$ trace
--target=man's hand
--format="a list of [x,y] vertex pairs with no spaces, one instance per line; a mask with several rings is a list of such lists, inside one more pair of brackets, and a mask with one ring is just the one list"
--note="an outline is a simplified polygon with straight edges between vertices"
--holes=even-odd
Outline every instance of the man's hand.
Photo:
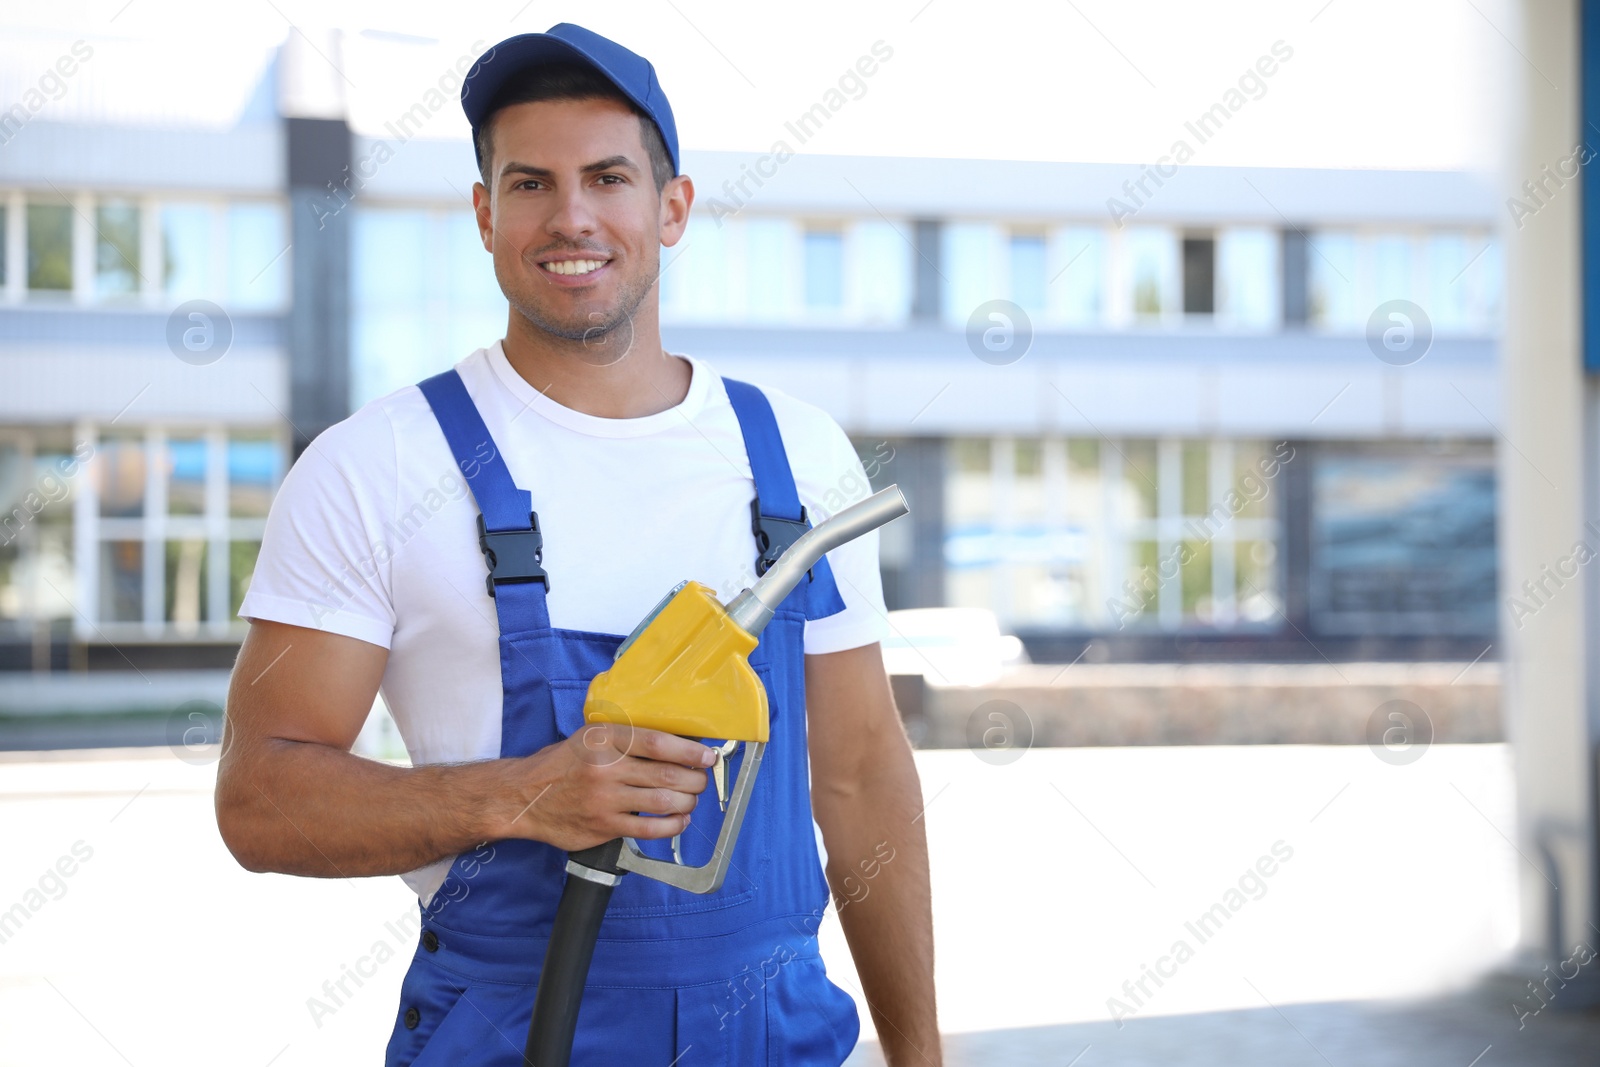
[[246,869],[325,877],[401,874],[472,849],[486,841],[514,837],[545,841],[568,851],[627,836],[643,839],[669,837],[684,830],[698,794],[704,791],[713,751],[700,743],[660,732],[615,725],[593,725],[526,758],[404,768],[362,758],[349,751],[373,704],[388,659],[385,649],[350,638],[278,623],[254,622],[236,664],[228,701],[226,731],[216,790],[217,820],[224,842]]
[[522,793],[531,793],[524,810],[514,815],[504,837],[530,837],[572,852],[622,837],[652,839],[672,837],[686,829],[698,796],[707,786],[706,770],[714,761],[714,751],[703,744],[663,732],[614,724],[593,724],[521,761],[527,771]]

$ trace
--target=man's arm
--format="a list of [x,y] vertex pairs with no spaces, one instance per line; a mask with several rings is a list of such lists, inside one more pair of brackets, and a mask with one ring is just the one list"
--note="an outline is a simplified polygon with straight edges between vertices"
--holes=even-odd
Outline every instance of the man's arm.
[[807,712],[813,807],[828,854],[827,877],[840,906],[839,915],[886,1058],[891,1067],[939,1067],[942,1061],[934,995],[932,926],[928,860],[920,782],[883,665],[878,643],[846,651],[806,657]]
[[[484,841],[512,838],[539,839],[571,852],[623,836],[660,839],[682,831],[706,780],[712,752],[702,744],[655,731],[597,724],[525,758],[404,769],[357,756],[349,752],[374,701],[387,662],[388,650],[352,638],[278,623],[254,621],[232,676],[215,800],[219,829],[230,851],[247,870],[334,877],[400,874],[473,848]],[[644,819],[637,811],[672,816]]]

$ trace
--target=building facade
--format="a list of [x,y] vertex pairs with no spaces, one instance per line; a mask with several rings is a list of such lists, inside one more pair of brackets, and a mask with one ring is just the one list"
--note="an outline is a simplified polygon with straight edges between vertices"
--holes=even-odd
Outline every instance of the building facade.
[[[661,259],[665,345],[706,359],[721,372],[776,386],[828,410],[853,436],[872,484],[901,483],[915,512],[883,534],[883,564],[889,605],[991,607],[1037,658],[1474,658],[1496,639],[1495,517],[1501,257],[1490,187],[1467,174],[1135,166],[689,152],[684,164],[699,193],[687,236]],[[36,673],[226,667],[243,632],[236,616],[276,484],[310,438],[357,405],[433,373],[502,335],[507,311],[469,209],[473,156],[467,140],[422,136],[426,112],[356,132],[341,114],[296,107],[281,86],[285,57],[229,129],[0,120],[0,671]],[[837,507],[868,493],[853,471],[840,471]]]

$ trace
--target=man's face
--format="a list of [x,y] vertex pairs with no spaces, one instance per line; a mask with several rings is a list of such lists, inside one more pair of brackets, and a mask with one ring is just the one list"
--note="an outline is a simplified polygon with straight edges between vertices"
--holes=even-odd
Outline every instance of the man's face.
[[605,99],[544,101],[514,105],[501,110],[493,119],[489,190],[478,185],[473,195],[482,240],[493,256],[497,280],[512,306],[539,330],[556,337],[607,347],[613,330],[625,348],[631,344],[631,322],[640,304],[654,295],[662,244],[673,245],[681,237],[693,189],[684,177],[675,178],[660,195],[654,185],[637,115],[622,103]]

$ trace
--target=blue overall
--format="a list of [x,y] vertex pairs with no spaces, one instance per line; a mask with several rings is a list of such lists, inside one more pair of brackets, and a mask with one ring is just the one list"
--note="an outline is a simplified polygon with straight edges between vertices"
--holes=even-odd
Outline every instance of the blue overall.
[[[815,842],[809,791],[802,643],[804,623],[844,609],[825,559],[780,606],[749,659],[768,692],[772,735],[724,885],[716,894],[695,895],[633,873],[614,892],[598,941],[577,1026],[572,1062],[577,1067],[634,1063],[643,1067],[769,1064],[838,1066],[858,1041],[859,1020],[852,998],[827,979],[815,936],[829,897]],[[386,1066],[467,1065],[520,1067],[539,974],[565,874],[566,853],[543,842],[505,839],[458,857],[422,915],[419,945],[404,981]],[[623,636],[551,628],[545,600],[550,580],[496,580],[488,579],[498,618],[503,696],[501,758],[524,757],[579,730],[590,678],[610,665]],[[471,489],[500,572],[543,573],[528,533],[535,525],[530,491],[515,486],[459,376],[452,370],[420,384]],[[803,523],[800,503],[779,431],[765,396],[752,385],[725,379],[752,466],[760,516]],[[703,792],[681,843],[684,863],[707,862],[723,818],[713,790]],[[670,860],[668,841],[646,841],[640,849]],[[519,531],[518,543],[494,535]],[[743,748],[729,770],[741,772]]]

